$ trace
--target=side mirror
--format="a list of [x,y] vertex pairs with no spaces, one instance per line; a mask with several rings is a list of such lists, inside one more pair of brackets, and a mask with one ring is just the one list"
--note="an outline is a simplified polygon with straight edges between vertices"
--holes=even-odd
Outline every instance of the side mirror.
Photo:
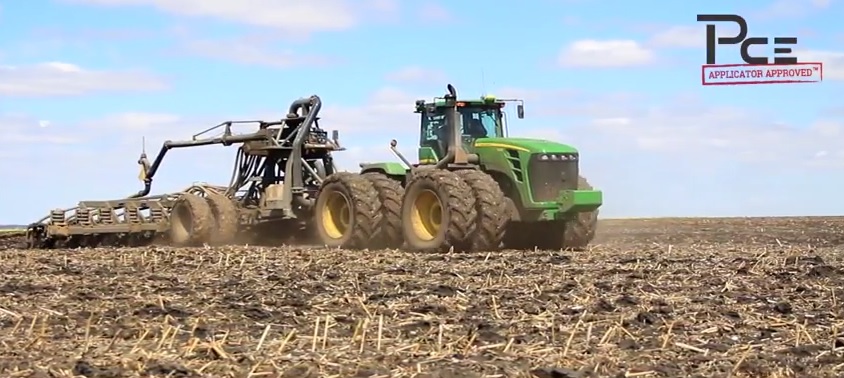
[[520,104],[518,105],[517,106],[517,117],[520,119],[524,119],[525,113],[524,109],[524,105]]
[[339,131],[337,130],[332,130],[332,140],[334,141],[338,141],[339,139]]

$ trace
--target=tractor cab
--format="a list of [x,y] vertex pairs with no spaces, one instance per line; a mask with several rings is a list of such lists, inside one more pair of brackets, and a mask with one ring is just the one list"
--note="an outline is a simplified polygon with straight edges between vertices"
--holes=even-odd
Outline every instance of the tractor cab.
[[[506,114],[503,110],[507,100],[500,100],[488,95],[476,100],[457,100],[454,105],[450,104],[444,99],[436,99],[432,102],[427,103],[423,100],[417,100],[415,113],[420,113],[420,125],[419,164],[432,164],[445,156],[450,146],[450,126],[447,121],[449,111],[455,108],[457,124],[453,126],[459,131],[464,149],[469,152],[474,151],[474,143],[480,138],[502,138],[507,136]],[[523,119],[524,113],[523,104],[518,104],[518,117]]]

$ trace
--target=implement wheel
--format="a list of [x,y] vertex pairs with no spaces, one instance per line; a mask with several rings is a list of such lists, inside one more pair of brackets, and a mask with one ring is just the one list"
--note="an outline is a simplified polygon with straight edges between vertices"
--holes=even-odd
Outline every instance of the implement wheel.
[[205,198],[209,206],[215,222],[216,229],[211,236],[211,243],[219,245],[233,243],[239,230],[239,216],[235,202],[224,195],[208,192]]
[[348,172],[338,172],[326,178],[322,184],[314,207],[315,225],[322,243],[330,247],[360,249],[368,247],[371,242],[377,227],[381,219],[381,214],[378,210],[380,205],[377,192],[370,181],[357,174]]
[[450,249],[463,250],[470,248],[471,244],[470,237],[475,228],[477,213],[471,187],[456,174],[450,171],[435,169],[426,169],[415,173],[406,188],[402,203],[402,227],[405,240],[410,248],[419,251],[446,251]]
[[170,214],[170,228],[169,232],[170,240],[174,245],[181,246],[190,246],[200,245],[210,240],[211,233],[215,224],[214,218],[210,207],[204,198],[194,194],[184,193],[176,202],[172,208]]

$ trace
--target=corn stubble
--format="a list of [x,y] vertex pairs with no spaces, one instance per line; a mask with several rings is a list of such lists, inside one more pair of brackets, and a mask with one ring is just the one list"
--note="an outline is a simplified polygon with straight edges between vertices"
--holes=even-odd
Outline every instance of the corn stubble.
[[603,376],[645,377],[714,376],[753,377],[830,377],[844,375],[844,326],[841,249],[844,219],[826,218],[603,220],[595,246],[584,252],[539,251],[450,254],[419,254],[389,250],[358,252],[307,247],[137,248],[39,251],[14,249],[20,237],[4,236],[0,242],[0,375],[7,377],[119,377],[152,376],[189,377],[576,377]]

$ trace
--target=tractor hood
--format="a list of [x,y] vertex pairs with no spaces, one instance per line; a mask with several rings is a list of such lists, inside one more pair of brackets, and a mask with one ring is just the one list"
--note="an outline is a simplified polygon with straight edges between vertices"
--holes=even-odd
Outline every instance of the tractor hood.
[[532,153],[578,153],[577,149],[569,145],[559,143],[541,139],[523,138],[479,138],[474,142],[474,147],[479,148],[486,148],[509,149]]

